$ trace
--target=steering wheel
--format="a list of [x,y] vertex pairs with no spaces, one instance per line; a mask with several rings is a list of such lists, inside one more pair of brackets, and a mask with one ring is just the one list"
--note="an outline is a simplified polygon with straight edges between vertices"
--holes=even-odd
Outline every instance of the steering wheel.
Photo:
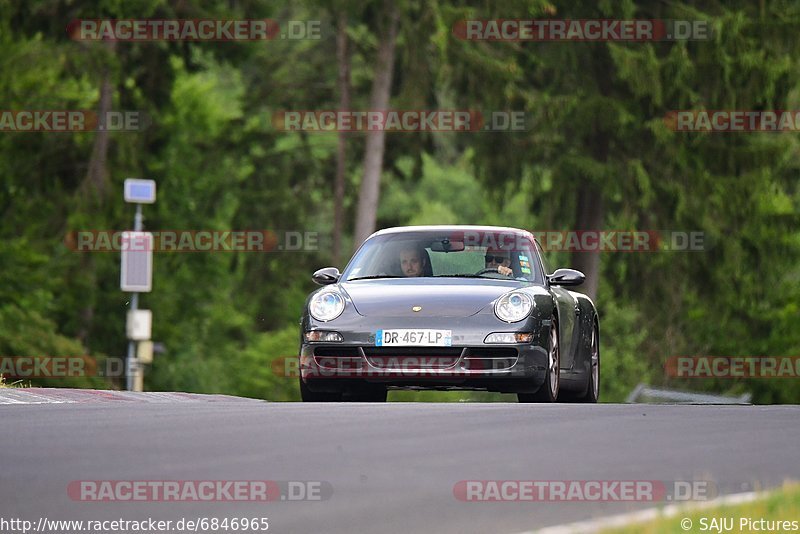
[[499,274],[499,269],[497,268],[485,268],[476,273],[476,277],[477,276],[491,272],[493,272]]

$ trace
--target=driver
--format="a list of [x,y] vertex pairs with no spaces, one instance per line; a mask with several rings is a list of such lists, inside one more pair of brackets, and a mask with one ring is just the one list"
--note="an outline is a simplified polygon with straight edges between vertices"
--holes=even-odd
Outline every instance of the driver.
[[512,276],[513,272],[510,267],[511,263],[509,252],[498,249],[489,248],[485,254],[485,269],[497,269],[498,273],[505,276]]
[[417,277],[424,276],[424,270],[426,266],[427,259],[425,254],[418,248],[414,247],[406,247],[400,251],[400,265],[403,275],[407,277]]

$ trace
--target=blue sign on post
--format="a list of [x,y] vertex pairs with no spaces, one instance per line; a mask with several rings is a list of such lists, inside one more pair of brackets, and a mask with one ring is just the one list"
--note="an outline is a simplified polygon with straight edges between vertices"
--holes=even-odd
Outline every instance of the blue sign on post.
[[145,203],[151,204],[155,202],[156,196],[156,184],[154,180],[127,178],[124,182],[124,201],[138,204]]

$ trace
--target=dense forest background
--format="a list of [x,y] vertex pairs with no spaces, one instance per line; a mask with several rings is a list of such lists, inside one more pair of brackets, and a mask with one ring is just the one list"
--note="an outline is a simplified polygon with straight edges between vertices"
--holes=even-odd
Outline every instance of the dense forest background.
[[[800,355],[800,146],[797,133],[689,133],[672,131],[663,119],[669,111],[683,109],[800,110],[800,4],[792,1],[674,2],[513,0],[509,2],[172,0],[0,0],[0,99],[3,109],[141,110],[151,118],[148,127],[138,132],[0,133],[0,356],[87,355],[101,360],[125,355],[125,317],[129,296],[119,290],[119,253],[75,253],[64,241],[71,231],[130,229],[134,210],[121,196],[127,176],[157,180],[158,202],[144,208],[146,229],[267,229],[317,232],[326,237],[318,250],[272,252],[156,253],[153,291],[139,301],[154,314],[153,339],[164,347],[146,373],[145,389],[227,393],[276,400],[299,400],[296,380],[275,373],[272,363],[297,354],[299,317],[315,268],[343,266],[370,220],[361,183],[376,172],[380,182],[375,227],[411,224],[492,224],[544,230],[583,228],[705,232],[705,251],[587,254],[551,253],[551,264],[585,269],[601,316],[603,401],[621,401],[640,381],[682,389],[753,394],[755,402],[800,402],[797,380],[675,380],[664,376],[665,359],[677,355]],[[521,132],[467,133],[386,133],[382,158],[373,159],[380,141],[363,134],[287,132],[274,127],[272,115],[283,110],[324,110],[344,107],[369,110],[380,96],[379,79],[387,83],[389,106],[398,109],[524,110],[531,128]],[[710,40],[670,42],[501,42],[460,40],[451,33],[454,23],[467,18],[707,19],[714,33]],[[256,42],[92,42],[71,40],[65,27],[78,18],[262,18],[321,21],[321,39]],[[498,400],[499,394],[402,392],[389,400]],[[33,385],[120,387],[118,379],[74,378],[33,381]]]

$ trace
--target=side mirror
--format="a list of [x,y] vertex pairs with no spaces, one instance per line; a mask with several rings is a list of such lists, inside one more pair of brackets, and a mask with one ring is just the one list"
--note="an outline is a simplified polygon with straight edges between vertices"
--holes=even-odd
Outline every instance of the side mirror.
[[551,285],[562,286],[577,286],[584,283],[586,276],[581,272],[573,269],[569,269],[561,268],[563,269],[558,269],[552,274],[548,276],[548,280]]
[[332,284],[338,282],[341,274],[337,268],[333,267],[328,267],[316,271],[312,276],[314,282],[319,285],[327,285]]

